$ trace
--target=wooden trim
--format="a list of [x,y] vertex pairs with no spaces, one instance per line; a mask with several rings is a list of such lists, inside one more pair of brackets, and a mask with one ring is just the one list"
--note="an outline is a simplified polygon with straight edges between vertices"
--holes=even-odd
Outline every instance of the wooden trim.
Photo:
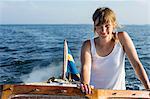
[[7,99],[12,96],[17,95],[46,95],[65,96],[73,96],[86,97],[90,99],[99,99],[104,98],[102,99],[113,98],[127,98],[125,99],[132,98],[140,98],[144,99],[145,98],[150,99],[150,92],[148,91],[143,91],[127,90],[110,90],[98,89],[94,89],[92,90],[92,94],[88,95],[83,94],[80,89],[79,89],[75,87],[56,86],[51,86],[29,85],[3,85],[2,99]]
[[2,92],[1,99],[8,99],[11,94],[13,93],[13,88],[14,90],[13,86],[15,85],[3,85],[3,89],[1,90]]

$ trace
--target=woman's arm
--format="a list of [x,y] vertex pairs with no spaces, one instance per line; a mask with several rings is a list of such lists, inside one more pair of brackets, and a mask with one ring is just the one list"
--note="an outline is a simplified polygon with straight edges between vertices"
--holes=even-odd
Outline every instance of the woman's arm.
[[81,82],[85,84],[89,84],[90,82],[90,74],[91,60],[91,55],[90,46],[91,48],[90,40],[88,40],[84,42],[82,46],[81,53],[81,67],[82,65],[81,72]]
[[150,85],[148,77],[145,70],[138,57],[136,50],[132,41],[128,34],[125,32],[119,32],[118,35],[119,40],[121,43],[123,47],[123,48],[127,55],[129,60],[133,67],[136,73],[136,74],[145,87],[146,89],[150,89]]

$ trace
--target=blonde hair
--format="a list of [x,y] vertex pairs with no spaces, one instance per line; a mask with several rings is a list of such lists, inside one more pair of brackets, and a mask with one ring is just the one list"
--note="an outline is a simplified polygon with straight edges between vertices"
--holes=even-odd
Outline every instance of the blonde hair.
[[[118,22],[117,24],[116,16],[114,12],[114,11],[109,8],[105,7],[100,8],[96,9],[96,11],[94,13],[92,18],[94,23],[94,33],[95,31],[95,26],[97,26],[107,23],[111,21],[113,23],[114,27],[115,30],[118,26],[119,28]],[[113,40],[116,40],[116,35],[114,35],[113,38]],[[98,20],[98,21],[96,24],[96,20]]]

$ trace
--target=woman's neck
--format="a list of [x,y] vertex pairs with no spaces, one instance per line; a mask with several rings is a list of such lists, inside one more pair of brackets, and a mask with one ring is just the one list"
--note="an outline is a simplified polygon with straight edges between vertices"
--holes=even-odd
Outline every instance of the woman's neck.
[[101,47],[103,47],[107,45],[110,45],[112,42],[112,36],[111,36],[104,38],[100,38],[99,36],[98,41],[98,42]]

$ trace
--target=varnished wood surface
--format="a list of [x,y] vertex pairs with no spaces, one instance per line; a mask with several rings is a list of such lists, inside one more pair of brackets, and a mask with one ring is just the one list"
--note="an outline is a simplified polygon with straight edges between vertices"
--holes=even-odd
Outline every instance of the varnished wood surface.
[[[141,91],[125,90],[109,90],[97,89],[93,89],[93,94],[89,95],[86,95],[81,92],[80,89],[76,88],[77,87],[72,87],[56,86],[48,86],[32,85],[3,85],[3,90],[2,94],[1,99],[7,99],[13,96],[18,95],[27,95],[34,96],[39,95],[44,97],[49,96],[66,97],[68,97],[75,96],[79,98],[76,98],[77,99],[83,98],[85,99],[87,97],[90,99],[105,99],[110,98],[108,99],[115,98],[124,98],[129,99],[133,98],[150,99],[150,92],[148,91]],[[75,98],[64,98],[67,99],[75,99]],[[31,98],[32,99],[41,99],[39,98]],[[41,98],[44,99],[50,99],[48,98]],[[62,99],[60,98],[53,98],[56,99]],[[16,98],[17,99],[23,99],[21,98]],[[29,98],[25,98],[25,99],[29,99]],[[12,99],[16,99],[14,98],[12,98]]]
[[1,99],[2,92],[3,88],[3,85],[0,85],[0,99]]
[[13,86],[15,85],[3,85],[3,87],[1,91],[2,92],[1,99],[8,99],[8,97],[12,94],[13,90]]

